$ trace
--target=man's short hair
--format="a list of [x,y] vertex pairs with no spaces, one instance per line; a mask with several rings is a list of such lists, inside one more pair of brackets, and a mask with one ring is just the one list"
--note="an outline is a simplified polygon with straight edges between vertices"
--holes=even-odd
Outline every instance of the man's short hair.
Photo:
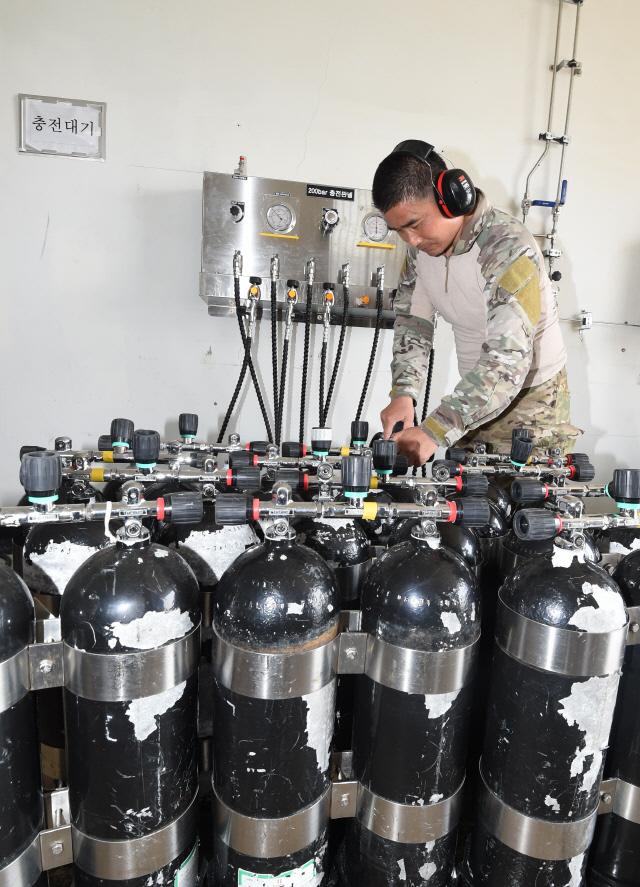
[[433,195],[433,185],[439,174],[448,168],[443,160],[435,151],[430,154],[428,164],[410,155],[398,152],[389,154],[379,165],[375,173],[372,188],[373,202],[377,209],[384,213],[398,204],[406,201],[423,199]]

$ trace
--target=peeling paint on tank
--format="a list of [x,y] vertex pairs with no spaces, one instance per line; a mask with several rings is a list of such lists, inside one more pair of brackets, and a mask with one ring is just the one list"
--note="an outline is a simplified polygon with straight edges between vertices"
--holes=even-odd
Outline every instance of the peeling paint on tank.
[[303,613],[304,605],[305,604],[289,603],[287,609],[287,614],[301,615]]
[[404,859],[397,860],[397,862],[399,869],[399,879],[406,882],[406,869]]
[[[195,626],[188,613],[173,609],[168,611],[148,611],[144,616],[127,623],[114,622],[107,628],[121,645],[133,649],[152,649],[163,645],[168,642],[185,636]],[[112,647],[110,638],[109,646]]]
[[158,547],[154,549],[154,557],[160,559],[168,557],[169,553],[168,549]]
[[585,595],[592,597],[595,601],[595,605],[589,604],[580,607],[567,623],[587,632],[604,633],[622,627],[626,621],[626,613],[622,599],[618,592],[611,588],[599,586],[586,582],[582,586],[582,590]]
[[598,778],[603,758],[608,742],[620,675],[616,673],[603,677],[592,677],[585,681],[574,681],[569,696],[559,700],[561,707],[558,711],[570,726],[575,726],[584,734],[581,743],[577,748],[571,764],[571,777],[582,775],[582,783],[579,789],[584,792],[590,792]]
[[142,741],[152,734],[158,727],[158,718],[174,706],[180,699],[185,691],[186,681],[164,692],[132,701],[126,710],[126,714],[133,726],[136,739]]
[[418,872],[422,879],[428,881],[432,876],[436,874],[437,870],[437,866],[434,862],[428,861],[419,868]]
[[578,856],[574,857],[567,862],[570,874],[570,879],[564,887],[581,887],[582,883],[582,870],[585,853],[583,853]]
[[453,613],[442,613],[440,617],[443,624],[449,633],[450,634],[454,634],[459,632],[461,628],[461,623],[459,617]]
[[575,558],[580,562],[584,562],[584,552],[573,549],[567,549],[554,545],[554,549],[551,560],[554,567],[569,568]]
[[[100,548],[76,544],[69,540],[61,542],[49,542],[44,552],[40,553],[32,552],[29,556],[30,563],[46,574],[54,585],[60,594],[63,594],[71,577],[80,566],[91,556],[101,550]],[[27,563],[24,570],[28,572]]]
[[322,688],[312,693],[301,697],[307,706],[307,745],[315,750],[318,767],[321,773],[327,772],[329,766],[330,748],[333,737],[336,681],[332,680]]
[[460,690],[456,690],[448,693],[438,694],[424,694],[425,706],[428,712],[428,719],[433,719],[441,717],[449,710],[459,694]]
[[544,800],[545,805],[551,808],[555,812],[560,812],[560,806],[556,798],[549,795],[547,795]]
[[430,796],[429,802],[430,804],[434,804],[439,802],[443,799],[444,795],[440,793],[435,793]]
[[632,539],[630,547],[628,547],[617,541],[611,541],[609,547],[609,552],[612,554],[619,554],[625,556],[637,550],[640,550],[640,537]]
[[217,531],[205,531],[193,530],[179,546],[179,550],[185,549],[190,550],[205,562],[215,575],[218,580],[232,563],[249,547],[257,543],[257,537],[251,526],[246,525],[227,526]]
[[353,527],[353,520],[349,519],[339,519],[321,518],[322,517],[313,519],[314,524],[325,525],[335,531]]

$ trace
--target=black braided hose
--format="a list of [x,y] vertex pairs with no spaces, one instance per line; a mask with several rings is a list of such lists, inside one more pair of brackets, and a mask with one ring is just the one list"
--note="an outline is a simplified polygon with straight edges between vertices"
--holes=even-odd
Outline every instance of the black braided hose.
[[277,345],[277,281],[272,279],[270,296],[271,302],[271,332],[272,354],[273,403],[274,425],[276,432],[275,442],[278,446],[280,442],[277,433],[278,394],[279,390],[278,385],[278,368]]
[[305,327],[301,389],[300,406],[299,441],[300,445],[304,443],[305,412],[307,380],[309,356],[310,331],[312,307],[312,285],[307,283],[306,296]]
[[336,382],[342,355],[347,326],[349,299],[349,287],[343,284],[343,309],[339,339],[332,373],[320,425],[322,427],[326,426],[331,401]]
[[369,362],[366,373],[360,400],[354,421],[360,421],[373,368],[375,362],[383,312],[383,289],[378,289],[376,293],[376,307],[377,309],[374,335]]
[[288,356],[289,340],[285,339],[283,346],[282,361],[280,377],[280,391],[277,403],[277,417],[276,440],[279,445],[281,439],[285,392],[285,388]]
[[[424,398],[421,419],[421,423],[424,423],[427,417],[430,397],[434,363],[434,349],[432,344],[430,352]],[[426,463],[422,467],[422,476],[426,478]]]

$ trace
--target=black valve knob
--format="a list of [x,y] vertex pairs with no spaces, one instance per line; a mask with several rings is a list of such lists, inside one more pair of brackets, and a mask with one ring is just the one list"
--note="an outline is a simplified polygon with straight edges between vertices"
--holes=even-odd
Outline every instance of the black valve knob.
[[198,415],[190,413],[181,413],[178,420],[179,428],[179,433],[181,437],[185,437],[196,438],[198,427]]
[[21,461],[25,454],[36,452],[45,452],[47,448],[33,445],[25,445],[20,448],[19,455]]
[[258,276],[251,276],[249,279],[250,284],[258,286],[262,284],[262,278]]
[[566,461],[568,465],[576,464],[581,463],[587,463],[591,461],[588,455],[584,453],[567,453],[566,456]]
[[478,497],[487,496],[489,487],[489,482],[487,477],[482,474],[464,474],[461,478],[461,493],[466,496]]
[[260,456],[265,456],[270,445],[268,441],[251,441],[247,448],[252,451],[256,454]]
[[511,485],[510,494],[513,501],[521,504],[530,503],[541,502],[548,498],[549,491],[547,485],[534,478],[520,478],[514,480]]
[[465,527],[484,527],[488,525],[490,520],[491,515],[489,503],[486,499],[470,497],[472,498],[460,498],[450,505],[455,505],[457,511],[456,516],[455,523]]
[[27,495],[30,499],[53,499],[60,487],[62,480],[62,469],[59,456],[53,451],[47,450],[39,450],[25,453],[22,457],[20,469],[20,482],[24,488]]
[[562,273],[559,271],[553,271],[550,276],[552,281],[557,282],[559,282],[562,278]]
[[109,451],[112,449],[111,434],[103,434],[99,436],[98,441],[97,447],[99,451]]
[[160,437],[157,431],[142,429],[136,429],[133,435],[133,454],[135,463],[140,467],[146,468],[150,468],[154,467],[158,460],[160,451]]
[[609,492],[616,502],[631,506],[640,507],[640,470],[636,469],[615,469],[613,479],[609,487]]
[[111,439],[111,446],[116,447],[131,448],[134,434],[134,424],[131,420],[122,418],[116,418],[111,423],[110,431]]
[[226,478],[226,486],[229,488],[251,491],[256,491],[260,489],[261,483],[261,472],[259,468],[249,466],[233,467],[228,470]]
[[285,483],[289,485],[294,490],[302,491],[308,489],[308,483],[309,477],[307,473],[295,468],[281,468],[275,473],[274,485]]
[[557,521],[555,514],[543,508],[523,509],[515,512],[513,518],[513,530],[518,539],[529,541],[541,541],[552,539],[556,536],[558,528]]
[[[533,449],[534,443],[532,439],[523,437],[513,437],[512,442],[510,457],[513,464],[520,467],[525,465],[529,459]],[[514,432],[518,430],[514,428]]]
[[314,427],[311,431],[311,444],[312,452],[317,455],[327,455],[331,447],[332,439],[332,429],[330,428]]
[[234,468],[244,466],[256,466],[258,459],[258,455],[250,450],[236,450],[229,453],[228,461],[230,466]]
[[576,481],[585,482],[591,482],[595,477],[595,468],[590,462],[579,462],[571,466],[572,470],[572,476]]
[[307,446],[296,441],[288,441],[281,444],[281,453],[284,458],[301,458],[307,455]]
[[347,497],[362,497],[369,491],[372,471],[372,461],[370,456],[360,455],[350,455],[342,458],[342,481],[344,492]]
[[403,476],[407,474],[409,468],[409,464],[408,460],[406,456],[402,454],[398,454],[395,461],[393,471],[393,476]]
[[174,524],[190,524],[195,525],[203,522],[204,512],[202,493],[182,492],[168,494],[165,498],[165,503],[170,512],[170,521]]
[[214,506],[215,523],[221,525],[232,525],[245,524],[254,517],[253,512],[253,498],[242,494],[222,494],[217,496]]
[[461,447],[451,447],[446,450],[445,455],[446,460],[450,460],[460,464],[465,464],[469,455],[468,451]]
[[289,288],[293,288],[298,289],[300,285],[300,284],[299,280],[293,279],[288,279],[286,283],[287,287]]
[[519,440],[533,441],[534,437],[533,430],[529,428],[524,427],[512,428],[512,442]]
[[324,290],[329,290],[333,291],[335,288],[335,284],[331,282],[324,282],[323,285]]
[[353,445],[364,445],[367,441],[369,430],[369,426],[368,422],[359,420],[361,421],[353,421],[351,424],[351,440]]
[[397,457],[397,445],[395,441],[379,439],[373,442],[372,451],[373,465],[377,473],[390,474],[393,472]]

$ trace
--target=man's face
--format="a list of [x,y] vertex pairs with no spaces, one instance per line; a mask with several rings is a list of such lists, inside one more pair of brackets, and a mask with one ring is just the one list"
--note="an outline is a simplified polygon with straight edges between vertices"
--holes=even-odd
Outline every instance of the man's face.
[[442,215],[433,197],[429,197],[399,203],[383,214],[391,230],[396,230],[401,238],[411,246],[432,256],[444,255],[452,245],[461,230],[464,219],[461,217],[449,219]]

